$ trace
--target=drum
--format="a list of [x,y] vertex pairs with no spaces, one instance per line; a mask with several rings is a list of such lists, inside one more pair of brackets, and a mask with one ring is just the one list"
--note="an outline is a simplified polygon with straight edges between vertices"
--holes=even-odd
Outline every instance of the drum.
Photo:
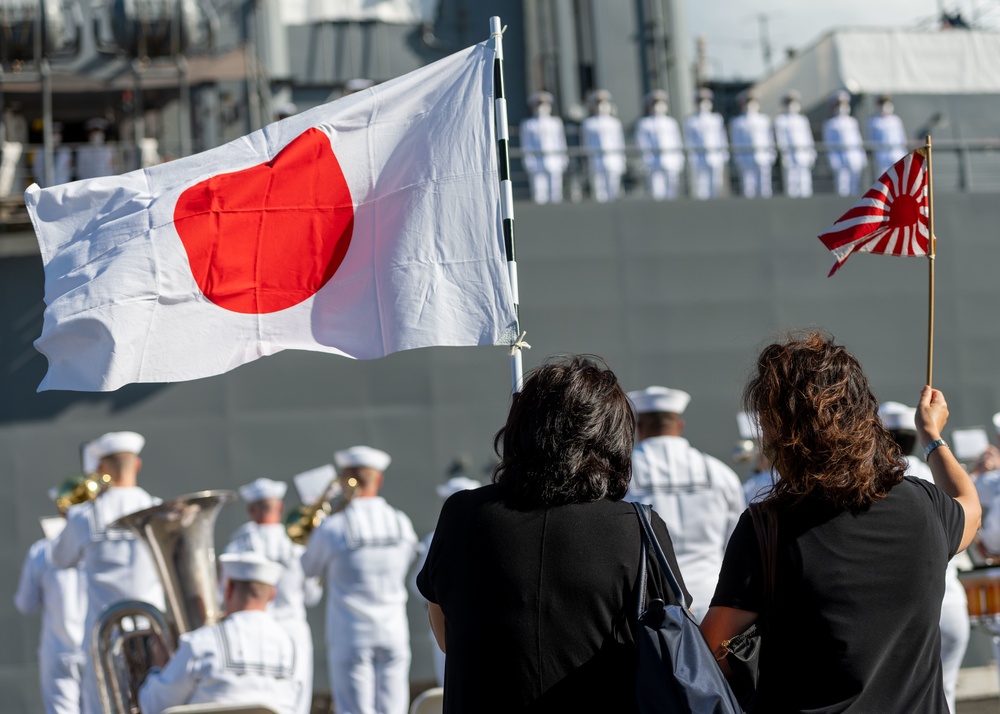
[[1000,567],[992,567],[959,573],[959,577],[966,592],[971,624],[981,624],[1000,620]]

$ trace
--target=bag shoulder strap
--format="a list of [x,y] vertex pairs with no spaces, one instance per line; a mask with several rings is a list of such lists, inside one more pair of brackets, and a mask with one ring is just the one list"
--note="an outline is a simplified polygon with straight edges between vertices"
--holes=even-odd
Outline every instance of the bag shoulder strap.
[[758,545],[762,570],[764,593],[764,606],[765,614],[773,611],[776,585],[777,535],[777,521],[776,516],[769,507],[760,502],[750,504],[749,508],[754,527]]
[[[676,598],[677,602],[681,604],[685,612],[689,606],[677,578],[673,572],[655,535],[650,520],[651,506],[647,504],[632,503],[640,522],[644,551],[647,547],[652,551]],[[645,569],[645,556],[641,568]]]

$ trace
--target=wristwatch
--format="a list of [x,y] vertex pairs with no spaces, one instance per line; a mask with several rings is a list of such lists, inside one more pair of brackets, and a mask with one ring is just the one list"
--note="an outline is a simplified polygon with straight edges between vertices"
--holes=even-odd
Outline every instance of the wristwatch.
[[928,444],[925,448],[925,462],[934,450],[941,446],[948,446],[947,442],[942,439],[937,439]]

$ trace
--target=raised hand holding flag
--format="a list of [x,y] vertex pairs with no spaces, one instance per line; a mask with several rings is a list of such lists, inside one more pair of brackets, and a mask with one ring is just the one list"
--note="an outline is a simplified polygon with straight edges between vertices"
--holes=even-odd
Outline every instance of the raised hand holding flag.
[[852,253],[864,252],[905,257],[928,255],[930,239],[929,214],[929,175],[926,148],[920,148],[904,157],[883,174],[855,205],[818,237],[837,259],[827,277],[837,272]]

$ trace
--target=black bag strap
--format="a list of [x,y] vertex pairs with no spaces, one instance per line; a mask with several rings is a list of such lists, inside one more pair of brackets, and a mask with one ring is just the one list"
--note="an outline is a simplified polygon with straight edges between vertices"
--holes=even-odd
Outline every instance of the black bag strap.
[[640,571],[644,578],[645,562],[645,551],[647,547],[652,550],[660,567],[676,597],[677,601],[686,612],[689,607],[682,589],[677,578],[673,572],[667,559],[656,537],[651,524],[650,517],[653,508],[649,504],[632,503],[640,522],[643,541],[643,557]]
[[771,508],[758,502],[750,504],[749,508],[757,539],[762,571],[764,594],[764,612],[758,614],[765,620],[768,613],[773,612],[776,586],[777,534],[777,519]]

